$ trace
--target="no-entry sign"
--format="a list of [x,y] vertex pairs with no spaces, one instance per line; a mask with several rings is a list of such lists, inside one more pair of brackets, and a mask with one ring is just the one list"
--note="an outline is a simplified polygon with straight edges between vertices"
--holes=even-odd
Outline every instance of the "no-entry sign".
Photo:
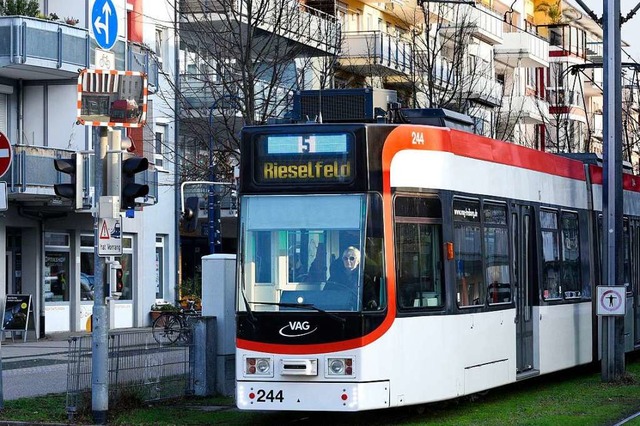
[[12,148],[10,142],[6,136],[0,131],[0,177],[4,176],[11,166],[13,154],[12,153]]

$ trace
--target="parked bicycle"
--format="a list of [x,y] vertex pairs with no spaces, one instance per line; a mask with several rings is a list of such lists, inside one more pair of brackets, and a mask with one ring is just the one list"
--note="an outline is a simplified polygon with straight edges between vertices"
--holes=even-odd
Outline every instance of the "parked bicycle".
[[188,301],[188,305],[186,309],[181,309],[176,312],[164,312],[152,323],[152,333],[156,341],[162,345],[169,345],[177,343],[186,344],[191,343],[192,333],[192,327],[194,320],[200,317],[201,313],[194,308],[196,302],[192,301]]

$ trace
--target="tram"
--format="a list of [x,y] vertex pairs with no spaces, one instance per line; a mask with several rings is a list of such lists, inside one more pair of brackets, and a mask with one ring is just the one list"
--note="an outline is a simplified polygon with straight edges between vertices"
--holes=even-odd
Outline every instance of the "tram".
[[[602,196],[603,174],[599,165],[525,148],[458,130],[414,124],[363,123],[359,124],[299,124],[246,127],[242,132],[236,330],[236,405],[243,410],[361,411],[445,400],[599,360],[594,294],[601,271]],[[624,174],[624,262],[627,314],[625,324],[626,351],[634,350],[640,343],[640,264],[640,177]],[[346,263],[352,265],[350,279],[335,272]]]

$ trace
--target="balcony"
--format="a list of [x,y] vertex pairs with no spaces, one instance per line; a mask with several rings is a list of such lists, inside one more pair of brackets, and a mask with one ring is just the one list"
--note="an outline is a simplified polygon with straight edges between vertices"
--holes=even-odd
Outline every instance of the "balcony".
[[549,40],[550,48],[549,54],[550,59],[556,57],[566,59],[566,57],[575,57],[583,59],[587,59],[587,51],[586,32],[579,28],[564,24],[552,24],[554,25],[538,26],[539,32]]
[[443,24],[441,28],[444,35],[450,37],[450,41],[455,43],[461,39],[453,35],[462,32],[466,33],[468,32],[474,37],[491,45],[501,44],[503,41],[503,19],[494,11],[479,4],[472,5],[466,4],[456,4],[444,9],[443,19],[449,22]]
[[343,32],[344,41],[339,59],[340,66],[355,74],[364,75],[372,74],[382,76],[408,76],[411,72],[413,64],[413,56],[411,44],[395,36],[379,31],[361,31],[357,32]]
[[589,68],[584,70],[584,81],[583,88],[585,96],[590,97],[603,95],[603,72],[602,68]]
[[[33,18],[8,16],[0,16],[0,77],[27,80],[58,79],[68,79],[77,78],[79,69],[89,68],[94,62],[96,43],[90,36],[87,29],[74,27],[66,24]],[[129,70],[147,72],[151,91],[157,86],[158,76],[158,65],[147,48],[134,44],[129,44],[127,49],[123,40],[118,40],[112,50],[115,56],[115,69],[124,70],[126,49]]]
[[586,41],[586,53],[587,57],[590,61],[595,62],[601,63],[603,59],[603,41]]
[[625,109],[631,109],[636,111],[640,111],[639,97],[640,99],[640,91],[637,86],[631,85],[622,85],[622,96],[623,104]]
[[[240,90],[236,89],[233,93],[229,93],[229,85],[225,88],[216,74],[180,74],[180,92],[182,96],[181,115],[183,119],[209,120],[210,107],[216,105],[213,111],[213,118],[221,116],[221,110],[225,110],[226,119],[235,114],[237,123],[232,124],[227,121],[226,126],[235,126],[242,127],[244,120],[242,114],[244,100]],[[290,102],[286,101],[291,99],[295,87],[295,82],[291,81],[289,86],[283,84],[279,85],[263,79],[254,80],[253,86],[255,118],[256,122],[262,122],[266,116],[273,118],[281,118],[286,112]]]
[[219,80],[216,74],[188,74],[180,74],[180,92],[183,98],[183,103],[185,107],[190,109],[205,108],[209,108],[213,102],[221,97],[221,93],[215,88],[220,86]]
[[[33,203],[38,203],[45,206],[66,206],[70,208],[71,200],[61,200],[54,194],[53,185],[60,183],[69,183],[69,175],[64,174],[56,171],[53,164],[53,158],[70,158],[74,151],[33,146],[15,145],[13,149],[13,157],[10,169],[0,180],[6,182],[9,200]],[[85,204],[87,208],[94,203],[94,190],[93,185],[95,168],[92,153],[84,157],[84,180],[83,184],[85,199]],[[149,185],[149,193],[141,204],[150,206],[158,202],[158,172],[154,170],[148,170],[136,176],[137,182]]]
[[501,116],[510,122],[520,122],[524,124],[542,124],[549,121],[549,106],[548,102],[535,96],[514,96],[503,99]]
[[433,85],[437,88],[446,90],[457,86],[457,70],[450,62],[442,58],[436,58],[431,69],[431,75],[433,79]]
[[601,112],[599,113],[592,113],[590,116],[589,127],[591,132],[591,136],[597,139],[602,140],[603,136],[603,116]]
[[502,102],[503,87],[502,84],[491,78],[480,75],[474,75],[473,78],[468,78],[462,83],[468,99],[493,107],[500,106]]
[[[276,0],[267,0],[259,4],[248,0],[233,0],[232,11],[226,10],[228,3],[223,1],[182,0],[180,6],[180,16],[181,38],[189,44],[200,44],[204,42],[206,37],[214,37],[216,33],[221,34],[220,29],[228,34],[230,25],[250,26],[266,32],[263,42],[266,49],[273,44],[273,40],[270,36],[274,34],[288,41],[310,50],[312,54],[335,54],[339,47],[339,23],[334,16],[305,5],[296,0],[289,0],[283,9],[283,2]],[[253,43],[260,43],[260,37],[256,37]],[[233,30],[237,37],[237,31],[245,31],[241,28]]]
[[561,87],[559,88],[547,88],[547,99],[549,103],[549,112],[553,115],[566,115],[566,119],[584,122],[587,120],[583,97],[581,92],[574,90],[569,90]]
[[503,43],[494,47],[495,60],[511,67],[522,67],[527,68],[548,67],[549,49],[549,42],[533,34],[525,32],[509,32],[504,34]]
[[89,67],[91,42],[88,30],[50,21],[27,17],[1,16],[0,21],[0,76],[9,78],[30,80],[45,79],[63,79],[77,77],[79,69]]

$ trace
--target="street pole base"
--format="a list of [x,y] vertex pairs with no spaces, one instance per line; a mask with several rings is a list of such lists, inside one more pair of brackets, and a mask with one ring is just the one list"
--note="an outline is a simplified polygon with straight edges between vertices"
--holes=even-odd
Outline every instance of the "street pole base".
[[100,425],[106,425],[107,423],[107,411],[92,411],[92,415],[94,423]]

